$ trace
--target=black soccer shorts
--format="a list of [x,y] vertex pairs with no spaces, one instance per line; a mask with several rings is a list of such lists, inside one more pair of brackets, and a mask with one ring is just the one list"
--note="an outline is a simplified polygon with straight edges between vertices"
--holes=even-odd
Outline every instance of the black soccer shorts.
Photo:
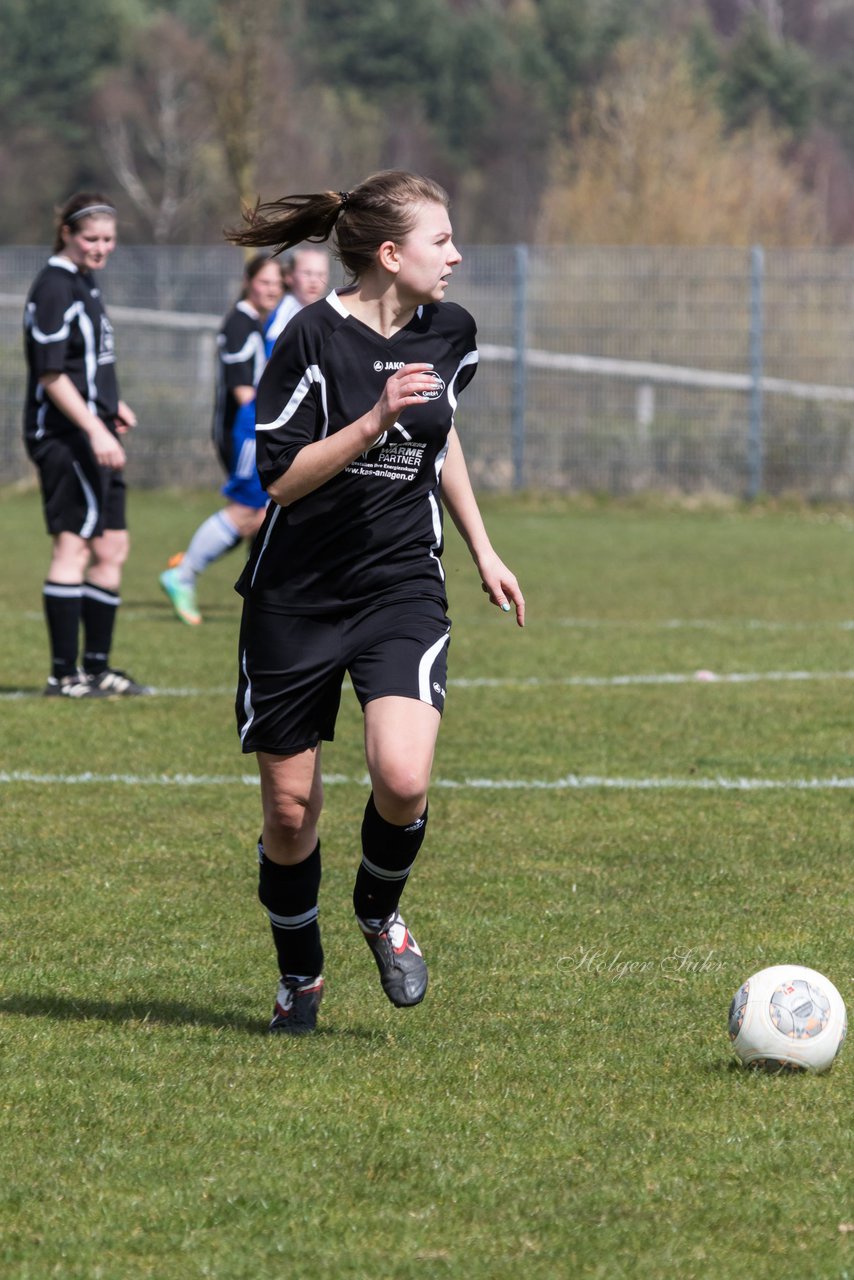
[[320,740],[333,741],[344,676],[348,673],[362,708],[371,700],[385,696],[402,696],[431,704],[441,713],[444,706],[451,623],[441,602],[428,598],[372,606],[347,617],[288,615],[260,610],[245,602],[239,642],[239,675],[236,703],[237,724],[243,751],[288,755],[316,746]]
[[57,437],[47,437],[32,448],[31,457],[38,470],[46,525],[49,535],[71,532],[88,540],[99,536],[106,530],[124,530],[126,526],[126,488],[123,472],[99,466],[85,433],[78,431]]

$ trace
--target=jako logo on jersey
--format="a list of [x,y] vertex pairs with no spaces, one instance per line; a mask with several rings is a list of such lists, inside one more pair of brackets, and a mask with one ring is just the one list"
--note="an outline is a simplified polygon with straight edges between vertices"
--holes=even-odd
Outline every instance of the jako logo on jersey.
[[438,373],[433,371],[428,374],[434,379],[435,387],[423,392],[419,393],[421,397],[430,400],[439,398],[445,392],[445,383]]
[[377,372],[388,371],[394,371],[404,367],[404,361],[386,361],[376,360],[373,364],[373,370]]

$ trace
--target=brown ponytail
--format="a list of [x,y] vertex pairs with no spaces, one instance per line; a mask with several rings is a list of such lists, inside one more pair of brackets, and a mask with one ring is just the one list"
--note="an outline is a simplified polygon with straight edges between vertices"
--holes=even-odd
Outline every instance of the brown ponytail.
[[254,209],[244,211],[245,227],[226,230],[226,238],[234,244],[257,247],[268,246],[277,254],[302,243],[324,243],[334,236],[334,251],[352,278],[357,279],[372,265],[377,249],[386,241],[402,242],[414,224],[416,206],[422,203],[438,203],[448,208],[448,194],[432,180],[402,171],[391,170],[374,174],[350,191],[328,191],[312,194],[290,195],[271,202],[257,203]]

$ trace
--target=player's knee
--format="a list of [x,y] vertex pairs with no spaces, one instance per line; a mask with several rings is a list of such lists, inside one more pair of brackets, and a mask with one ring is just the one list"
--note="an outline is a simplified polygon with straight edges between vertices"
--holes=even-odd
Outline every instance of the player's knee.
[[385,771],[382,778],[374,781],[374,790],[375,802],[381,815],[389,822],[402,825],[417,818],[423,813],[427,801],[428,775],[420,771],[406,766],[404,761],[394,767]]
[[111,551],[110,559],[114,567],[121,568],[126,562],[128,558],[130,549],[130,539],[126,536],[117,540]]
[[54,579],[64,581],[68,576],[69,580],[75,578],[81,580],[90,560],[90,548],[88,543],[79,537],[63,537],[56,540],[54,544],[49,576]]
[[109,569],[120,570],[124,565],[128,558],[130,547],[130,541],[126,531],[112,531],[110,534],[94,539],[91,546],[92,552],[92,568],[98,566]]
[[270,798],[265,805],[265,826],[278,841],[285,844],[300,843],[306,831],[316,825],[319,814],[315,813],[311,798],[288,792],[281,792]]

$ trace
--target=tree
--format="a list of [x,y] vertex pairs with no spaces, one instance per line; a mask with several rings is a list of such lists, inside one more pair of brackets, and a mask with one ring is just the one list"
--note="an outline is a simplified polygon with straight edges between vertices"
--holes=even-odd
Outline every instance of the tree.
[[225,169],[235,196],[246,205],[253,205],[257,192],[257,158],[260,152],[264,125],[262,114],[265,45],[273,32],[274,0],[217,0],[211,44],[213,55],[207,77],[209,100],[225,162]]
[[811,58],[803,49],[781,38],[775,29],[758,10],[754,10],[746,19],[723,66],[720,100],[730,125],[740,128],[764,112],[775,123],[803,136],[814,115],[814,72]]
[[199,197],[203,180],[199,164],[200,152],[211,137],[212,129],[202,78],[209,56],[206,46],[188,34],[181,22],[163,13],[151,22],[124,68],[111,74],[95,99],[96,128],[110,168],[135,209],[145,238],[161,243],[171,240],[186,226],[187,216]]
[[0,41],[0,173],[4,194],[0,220],[0,237],[6,240],[45,241],[52,235],[54,209],[76,188],[104,184],[98,149],[93,146],[87,116],[88,104],[101,75],[122,60],[135,25],[135,11],[120,0],[79,0],[72,8],[58,0],[3,0],[3,37]]
[[630,41],[621,46],[605,79],[595,87],[571,123],[571,147],[558,149],[554,159],[553,180],[544,200],[538,235],[544,242],[746,245],[757,239],[769,244],[812,244],[824,237],[824,225],[819,201],[805,188],[796,169],[782,158],[784,138],[761,118],[735,135],[728,134],[725,120],[713,97],[695,86],[686,54],[661,43]]

